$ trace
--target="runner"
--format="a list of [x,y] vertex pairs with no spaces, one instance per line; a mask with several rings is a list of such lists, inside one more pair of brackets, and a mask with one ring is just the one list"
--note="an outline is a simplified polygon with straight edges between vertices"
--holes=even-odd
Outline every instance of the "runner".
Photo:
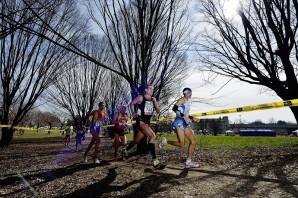
[[66,129],[65,134],[65,146],[68,146],[70,141],[70,137],[73,130],[73,128],[71,129],[72,126],[70,126],[70,127]]
[[98,150],[100,142],[100,138],[99,135],[101,131],[101,126],[102,128],[103,123],[106,119],[106,114],[104,111],[104,106],[103,102],[100,102],[98,106],[98,110],[92,111],[89,117],[89,122],[90,132],[92,136],[92,138],[88,147],[84,155],[84,160],[86,163],[88,162],[87,155],[93,145],[94,143],[95,145],[94,155],[95,163],[100,163],[100,161],[98,157]]
[[199,167],[199,165],[198,164],[193,162],[192,160],[194,153],[196,145],[196,140],[193,132],[190,126],[191,121],[196,122],[200,120],[189,115],[190,107],[190,101],[189,101],[192,95],[192,90],[189,88],[184,88],[183,90],[183,94],[184,96],[177,101],[172,110],[176,113],[176,118],[172,124],[172,126],[176,133],[178,141],[167,141],[165,137],[160,143],[159,146],[161,149],[164,145],[168,144],[179,147],[184,147],[184,142],[185,136],[188,138],[189,142],[188,151],[188,155],[187,159],[185,163],[185,167],[188,168]]
[[148,143],[149,150],[152,156],[153,166],[157,168],[160,164],[159,160],[156,157],[155,148],[156,140],[156,136],[154,132],[150,127],[150,123],[154,110],[155,109],[157,113],[160,113],[159,103],[156,100],[156,98],[152,97],[154,88],[153,85],[147,85],[145,89],[145,94],[141,95],[139,95],[132,101],[131,106],[132,115],[136,120],[137,133],[134,139],[128,146],[124,151],[124,155],[126,156],[128,155],[127,151],[131,149],[135,144],[139,144],[144,137],[144,136],[148,136],[147,137],[149,144]]
[[79,149],[79,147],[82,141],[82,140],[86,139],[84,137],[85,132],[83,127],[80,127],[76,134],[76,138],[75,136],[76,140],[76,151],[80,150]]
[[126,113],[126,108],[123,104],[119,107],[119,111],[116,113],[115,114],[113,121],[114,125],[115,123],[114,132],[114,147],[115,151],[114,156],[116,160],[117,158],[117,156],[119,147],[124,146],[125,144],[125,137],[124,132],[125,128],[127,128],[128,115]]

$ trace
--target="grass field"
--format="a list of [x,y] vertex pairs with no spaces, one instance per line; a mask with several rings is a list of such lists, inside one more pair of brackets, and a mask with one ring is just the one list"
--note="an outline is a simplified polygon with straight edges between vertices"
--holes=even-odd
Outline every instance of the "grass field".
[[22,135],[17,132],[14,134],[14,138],[12,138],[18,140],[27,139],[56,139],[63,138],[62,133],[57,131],[52,131],[49,133],[45,130],[39,130],[38,132],[34,131],[24,131],[24,135],[23,133]]
[[[283,136],[271,137],[254,137],[232,136],[226,136],[218,135],[220,136],[200,135],[196,135],[197,143],[197,147],[214,148],[235,148],[258,147],[282,147],[289,146],[298,145],[298,137]],[[169,140],[177,140],[176,135],[174,134],[162,134],[157,138],[161,140],[161,137],[166,137],[168,141]],[[132,134],[128,134],[128,139],[132,139]],[[188,144],[187,138],[184,145]],[[167,146],[167,148],[171,148],[171,146]]]
[[[220,136],[201,135],[197,135],[197,147],[212,148],[235,148],[258,147],[281,147],[289,146],[298,145],[298,137],[283,136],[271,137],[253,137],[231,136],[226,136],[218,135]],[[40,139],[40,141],[48,139],[63,139],[61,132],[51,132],[49,135],[47,131],[43,130],[38,132],[34,131],[25,131],[23,135],[15,134],[13,139],[18,141],[27,140],[31,139],[36,140]],[[176,134],[159,134],[158,137],[159,141],[162,137],[166,137],[169,140],[176,140]],[[132,134],[128,134],[127,136],[129,140],[132,140]],[[187,138],[184,144],[188,144]],[[166,148],[174,148],[170,146],[166,146]]]

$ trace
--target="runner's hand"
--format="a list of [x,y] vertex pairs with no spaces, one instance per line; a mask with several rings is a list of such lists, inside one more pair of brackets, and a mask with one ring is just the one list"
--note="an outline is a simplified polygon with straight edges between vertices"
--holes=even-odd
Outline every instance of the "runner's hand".
[[91,131],[90,132],[93,138],[97,138],[98,137],[96,133],[97,132]]
[[200,120],[200,119],[195,117],[191,120],[194,122],[199,122]]
[[137,118],[137,114],[138,113],[134,112],[133,111],[132,116],[134,119]]
[[155,97],[152,97],[152,101],[155,103],[157,103],[157,101]]
[[185,121],[188,125],[191,121],[189,117],[187,116],[189,115],[185,115],[184,118]]

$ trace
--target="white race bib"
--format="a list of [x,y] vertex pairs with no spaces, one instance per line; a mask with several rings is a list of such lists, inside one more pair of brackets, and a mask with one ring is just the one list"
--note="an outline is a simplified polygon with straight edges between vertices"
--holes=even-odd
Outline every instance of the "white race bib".
[[120,122],[119,121],[119,126],[126,126],[126,121],[124,120]]
[[145,115],[153,115],[154,108],[153,103],[154,102],[149,101],[145,101],[144,114]]
[[96,120],[95,127],[101,127],[102,125],[102,121],[98,120],[97,122]]

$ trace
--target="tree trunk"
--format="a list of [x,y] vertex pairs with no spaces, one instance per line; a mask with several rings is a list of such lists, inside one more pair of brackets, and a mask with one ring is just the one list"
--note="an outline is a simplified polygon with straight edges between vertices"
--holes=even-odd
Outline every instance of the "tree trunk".
[[298,124],[298,107],[292,107],[290,108],[292,112],[293,113],[296,120],[296,124]]
[[[285,100],[298,99],[298,95],[296,91],[297,90],[291,90],[288,92],[283,91],[285,90],[275,90],[275,91],[279,97],[281,97],[285,102]],[[298,108],[297,106],[295,107],[290,107],[291,110],[295,118],[296,122],[297,125],[298,123]]]
[[11,128],[2,128],[1,139],[0,143],[0,147],[7,147],[11,141],[13,137],[13,132],[15,131]]

